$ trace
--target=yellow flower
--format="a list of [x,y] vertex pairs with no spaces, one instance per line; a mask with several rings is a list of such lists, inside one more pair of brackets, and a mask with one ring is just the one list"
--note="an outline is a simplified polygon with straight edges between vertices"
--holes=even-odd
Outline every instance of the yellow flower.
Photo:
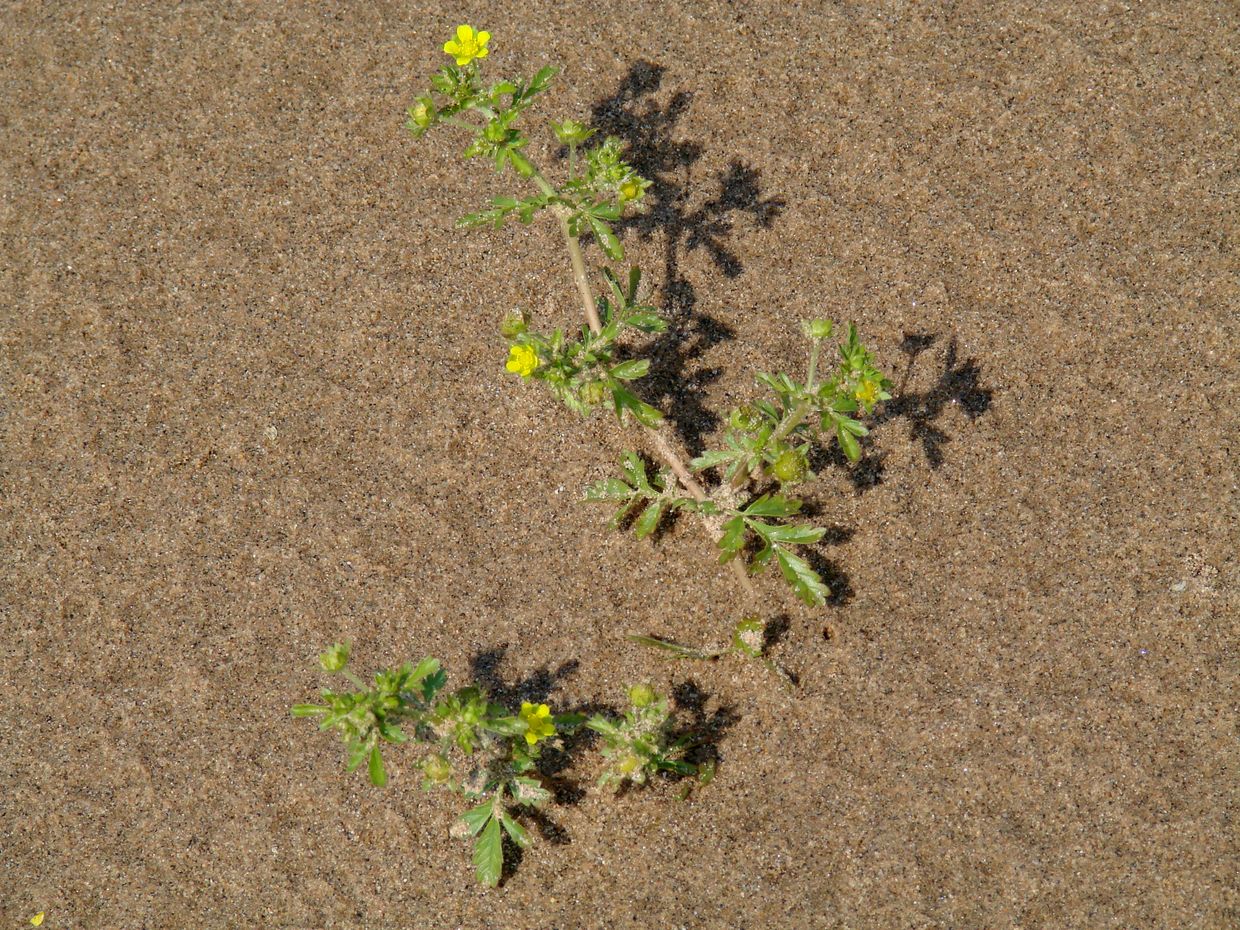
[[869,407],[874,405],[879,400],[880,385],[878,382],[868,378],[863,378],[859,383],[854,390],[854,398]]
[[444,52],[454,57],[457,65],[462,67],[477,59],[485,58],[489,52],[486,47],[491,35],[485,31],[476,32],[470,25],[460,25],[456,31],[456,39],[448,41],[443,47]]
[[39,912],[30,919],[30,923],[35,927],[41,926],[44,920],[45,912]]
[[526,345],[512,345],[510,349],[509,357],[505,367],[508,371],[528,378],[541,364],[536,351],[533,347]]
[[525,737],[528,744],[532,746],[542,739],[552,736],[556,733],[555,725],[550,718],[550,709],[548,705],[544,704],[535,705],[528,702],[523,702],[520,712],[520,719],[528,725]]

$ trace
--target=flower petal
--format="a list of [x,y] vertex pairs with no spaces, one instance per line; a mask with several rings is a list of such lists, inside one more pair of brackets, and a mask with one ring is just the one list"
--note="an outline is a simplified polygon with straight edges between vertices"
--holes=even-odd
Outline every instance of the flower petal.
[[444,44],[443,51],[447,54],[454,56],[456,56],[459,48],[458,44],[454,40],[450,40]]
[[476,36],[479,46],[486,46],[491,36],[490,32],[484,31],[479,31]]
[[472,40],[474,33],[472,27],[468,25],[459,25],[456,33],[459,41],[463,44],[467,44]]

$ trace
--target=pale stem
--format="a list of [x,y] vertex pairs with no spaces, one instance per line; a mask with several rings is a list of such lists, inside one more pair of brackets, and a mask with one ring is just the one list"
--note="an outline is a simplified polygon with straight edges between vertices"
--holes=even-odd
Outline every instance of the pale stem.
[[[581,306],[591,332],[598,334],[602,328],[578,237],[571,233],[568,222],[567,211],[562,209],[558,211],[562,234],[569,253],[574,278],[581,301]],[[668,440],[657,429],[642,425],[659,455],[671,469],[680,483],[699,504],[711,499]],[[757,594],[740,560],[731,560],[729,564],[741,587],[752,601],[757,601]],[[531,178],[546,196],[556,196],[556,191],[536,169]],[[722,537],[703,516],[703,520],[716,543]]]

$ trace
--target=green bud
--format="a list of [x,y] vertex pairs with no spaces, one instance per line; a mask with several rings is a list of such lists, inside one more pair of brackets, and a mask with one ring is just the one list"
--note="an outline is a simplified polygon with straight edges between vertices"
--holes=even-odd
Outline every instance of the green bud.
[[733,638],[733,646],[739,651],[750,657],[757,658],[761,656],[765,646],[765,625],[755,617],[746,617],[740,621],[734,629]]
[[623,775],[631,775],[641,767],[643,761],[635,755],[630,753],[624,756],[617,764],[617,770]]
[[603,382],[591,382],[584,386],[581,392],[583,400],[588,404],[595,405],[602,403],[606,397],[607,393],[606,385]]
[[507,314],[501,324],[501,333],[507,340],[514,340],[527,330],[528,322],[525,313],[522,311]]
[[772,468],[774,476],[783,484],[797,483],[805,480],[808,473],[808,462],[804,453],[797,449],[787,449],[779,455]]
[[446,783],[451,778],[452,768],[450,762],[441,755],[434,755],[425,760],[422,765],[423,771],[427,779],[431,782],[438,784]]
[[730,416],[729,423],[733,428],[744,432],[748,432],[756,429],[761,425],[762,419],[760,413],[750,405],[745,405],[734,410]]
[[806,321],[802,321],[802,328],[804,333],[808,338],[816,340],[822,340],[830,337],[833,329],[833,323],[829,320],[818,319],[820,320]]
[[553,131],[560,142],[567,145],[578,145],[585,141],[595,134],[595,130],[589,129],[576,120],[568,119],[561,123],[552,123]]
[[656,700],[657,696],[653,689],[647,684],[639,684],[631,687],[628,692],[628,696],[631,703],[638,708],[643,708],[648,706]]
[[334,645],[319,656],[319,661],[323,669],[331,674],[341,671],[347,666],[350,656],[350,647],[347,642]]
[[408,108],[409,122],[409,129],[419,133],[427,129],[436,118],[437,113],[432,99],[428,97],[422,97],[417,99],[414,105]]

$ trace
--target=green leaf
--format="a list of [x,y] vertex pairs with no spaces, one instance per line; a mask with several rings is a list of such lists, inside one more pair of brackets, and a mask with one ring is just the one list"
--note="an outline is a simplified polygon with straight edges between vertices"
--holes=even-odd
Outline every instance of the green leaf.
[[523,177],[531,177],[534,172],[533,166],[525,156],[517,148],[509,148],[506,155],[516,171]]
[[617,384],[612,384],[612,388],[615,411],[619,419],[625,411],[631,414],[637,421],[646,426],[653,428],[657,427],[662,421],[662,414],[655,408],[641,401],[631,392]]
[[819,528],[801,524],[796,525],[780,526],[772,527],[765,537],[776,543],[803,545],[815,543],[821,539],[826,532],[825,528]]
[[617,308],[621,308],[626,306],[628,302],[619,282],[614,273],[610,268],[604,267],[602,270],[603,275],[609,286],[614,296]]
[[636,301],[638,291],[641,277],[641,271],[639,267],[633,266],[630,270],[629,274],[627,300],[631,304]]
[[855,420],[844,418],[840,418],[839,425],[841,428],[858,437],[868,435],[869,430],[861,423]]
[[610,373],[612,377],[625,381],[634,380],[645,376],[649,370],[650,364],[649,359],[637,359],[623,362],[611,369]]
[[527,725],[515,716],[504,716],[484,720],[481,725],[485,729],[504,736],[518,736],[526,733]]
[[701,455],[691,460],[689,464],[693,470],[698,471],[729,463],[736,458],[737,453],[732,450],[708,450]]
[[593,502],[598,501],[620,501],[627,500],[633,496],[633,489],[619,479],[609,478],[595,483],[587,487],[584,500]]
[[469,836],[475,836],[481,831],[493,814],[494,804],[492,800],[489,800],[462,814],[458,819],[466,826]]
[[552,799],[552,793],[542,786],[538,780],[524,776],[518,776],[512,781],[514,801],[519,804],[537,807]]
[[522,848],[527,848],[531,845],[531,841],[527,833],[518,822],[505,812],[501,812],[499,816],[503,828],[517,845]]
[[553,722],[559,732],[570,732],[577,729],[586,722],[586,715],[578,712],[571,712],[567,713],[553,715]]
[[621,730],[614,724],[602,716],[596,715],[589,719],[586,723],[587,728],[596,732],[604,736],[612,737],[616,737],[620,736]]
[[491,816],[476,840],[473,856],[473,860],[479,882],[488,887],[494,887],[498,884],[502,871],[502,835],[499,821]]
[[296,704],[291,707],[291,714],[296,717],[300,717],[321,716],[329,712],[329,708],[324,706],[309,704]]
[[592,214],[587,214],[587,218],[591,228],[601,247],[608,256],[615,261],[623,260],[623,248],[609,225],[604,221]]
[[753,517],[786,517],[799,513],[801,506],[800,500],[786,498],[777,494],[764,494],[741,510],[743,514]]
[[549,84],[552,78],[557,74],[559,69],[554,66],[548,66],[539,70],[530,81],[529,90],[530,93],[538,93],[543,91]]
[[356,770],[367,757],[368,747],[367,743],[362,741],[353,741],[346,746],[347,760],[346,771],[351,772]]
[[746,524],[742,516],[738,515],[724,523],[722,535],[718,542],[718,546],[722,550],[721,563],[725,563],[735,557],[744,544]]
[[656,529],[664,509],[664,501],[656,498],[644,511],[635,523],[635,532],[638,539],[644,538],[652,534]]
[[861,452],[859,443],[853,434],[845,428],[842,422],[837,425],[836,433],[842,450],[847,458],[851,462],[856,462],[860,457]]
[[806,562],[780,546],[775,546],[775,553],[784,577],[792,586],[798,597],[809,606],[824,606],[830,590],[823,582],[821,578]]
[[650,311],[639,311],[628,316],[624,319],[625,324],[642,332],[649,333],[661,333],[666,331],[667,323],[657,313]]
[[[671,653],[673,658],[700,659],[708,659],[720,654],[719,651],[705,651],[685,646],[655,637],[640,635],[630,635],[626,637],[632,642]],[[601,718],[592,718],[586,725],[606,735],[605,731],[596,726],[593,722]]]
[[373,785],[379,787],[384,787],[387,783],[387,776],[384,767],[379,747],[375,746],[370,752],[368,769],[370,779]]

